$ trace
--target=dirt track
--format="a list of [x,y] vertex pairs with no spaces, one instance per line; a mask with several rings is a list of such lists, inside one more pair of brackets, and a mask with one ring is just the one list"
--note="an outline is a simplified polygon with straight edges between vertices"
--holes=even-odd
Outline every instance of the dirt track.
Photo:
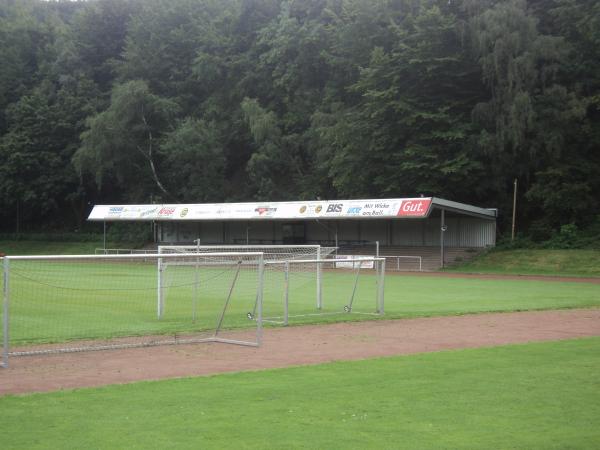
[[469,348],[536,341],[567,339],[600,335],[600,309],[489,314],[413,319],[363,322],[265,329],[263,347],[253,348],[222,344],[203,344],[170,346],[11,358],[9,369],[0,369],[0,394],[36,392],[148,380],[213,374],[225,372],[284,367],[292,365],[314,364],[340,360],[351,360],[452,349]]

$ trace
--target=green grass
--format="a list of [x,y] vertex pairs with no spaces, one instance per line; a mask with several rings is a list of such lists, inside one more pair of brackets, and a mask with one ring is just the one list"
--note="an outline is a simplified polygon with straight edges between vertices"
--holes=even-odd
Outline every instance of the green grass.
[[448,269],[449,271],[483,273],[537,275],[568,276],[587,277],[600,277],[600,250],[542,250],[520,249],[518,250],[493,250],[478,257],[472,261]]
[[[25,241],[27,240],[3,241],[0,240],[0,253],[13,256],[18,255],[50,255],[54,254],[58,255],[81,254],[94,254],[95,249],[104,247],[102,241],[96,242],[40,241]],[[136,248],[124,243],[112,244],[107,247],[114,248]]]
[[[156,334],[168,334],[215,329],[234,275],[234,270],[204,268],[199,275],[200,288],[196,303],[196,321],[193,320],[195,267],[169,268],[165,279],[170,287],[165,292],[165,314],[162,320],[157,320],[156,264],[44,262],[12,261],[10,289],[11,295],[11,345]],[[386,279],[385,318],[420,317],[490,312],[592,307],[600,307],[600,284],[519,280],[492,280],[388,275]],[[352,295],[355,280],[352,271],[329,272],[325,271],[323,292],[324,312],[336,314],[296,316],[316,313],[315,276],[305,273],[293,274],[290,279],[290,324],[323,323],[347,320],[361,320],[374,317],[343,312]],[[224,328],[253,328],[255,324],[247,319],[246,314],[254,309],[256,289],[256,271],[244,272],[238,278],[223,324]],[[283,273],[269,271],[266,276],[264,311],[266,317],[281,317],[283,310]],[[373,272],[365,272],[360,277],[353,304],[353,312],[374,312],[376,287]]]
[[434,353],[370,360],[172,380],[0,398],[2,449],[113,449],[222,448],[367,449],[455,449],[534,449],[597,448],[600,438],[600,337],[578,340]]

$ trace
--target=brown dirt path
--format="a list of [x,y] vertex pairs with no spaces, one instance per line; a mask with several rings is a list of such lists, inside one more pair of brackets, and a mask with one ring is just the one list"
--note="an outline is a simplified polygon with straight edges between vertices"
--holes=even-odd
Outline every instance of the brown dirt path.
[[571,310],[469,315],[460,316],[316,325],[265,329],[263,347],[253,348],[222,344],[206,344],[184,345],[11,358],[9,369],[0,369],[0,394],[38,392],[169,378],[206,375],[227,372],[285,367],[293,365],[315,364],[343,360],[352,360],[453,349],[500,345],[506,344],[600,336],[600,309]]

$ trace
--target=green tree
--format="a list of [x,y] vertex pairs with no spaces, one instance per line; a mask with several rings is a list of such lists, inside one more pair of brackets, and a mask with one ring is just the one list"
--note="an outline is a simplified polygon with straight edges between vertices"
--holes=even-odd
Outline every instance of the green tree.
[[81,172],[88,172],[94,174],[98,185],[102,185],[104,178],[114,179],[122,187],[129,190],[128,194],[131,200],[139,200],[146,199],[148,190],[152,193],[152,185],[168,198],[173,198],[172,194],[168,192],[161,179],[159,162],[162,158],[160,152],[160,141],[171,130],[180,107],[172,101],[153,94],[145,82],[137,80],[118,85],[113,89],[110,105],[108,109],[90,118],[87,124],[87,129],[81,136],[82,142],[73,159],[76,168]]
[[170,185],[177,194],[177,198],[183,202],[212,202],[224,200],[224,179],[225,159],[221,136],[215,123],[208,123],[202,120],[187,118],[173,131],[167,134],[161,146],[161,151],[164,155],[166,169],[170,175]]

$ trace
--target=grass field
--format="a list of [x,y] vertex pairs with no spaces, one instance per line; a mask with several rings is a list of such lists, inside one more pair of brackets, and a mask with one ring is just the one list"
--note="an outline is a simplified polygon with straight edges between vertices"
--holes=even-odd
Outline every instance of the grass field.
[[[102,241],[94,242],[79,242],[57,241],[29,241],[25,240],[15,241],[4,241],[0,240],[0,252],[11,256],[20,255],[50,255],[55,254],[59,255],[80,254],[94,254],[96,248],[102,248],[103,244]],[[122,243],[110,244],[109,248],[132,248],[130,244]]]
[[600,440],[600,383],[600,337],[578,340],[423,354],[410,356],[184,379],[0,398],[2,449],[88,448],[93,449],[207,448],[382,449],[437,449],[441,448],[482,449],[572,449],[596,448]]
[[[165,314],[162,320],[157,320],[157,271],[155,263],[136,264],[51,262],[29,262],[13,261],[11,280],[11,341],[13,345],[47,342],[211,330],[215,328],[233,279],[234,269],[203,269],[199,277],[200,287],[197,298],[194,290],[196,268],[186,267],[169,269],[168,287],[165,291]],[[600,306],[600,284],[519,280],[492,280],[390,275],[386,276],[385,318],[420,317],[488,312],[550,309]],[[355,278],[352,271],[324,271],[324,312],[338,314],[316,315],[316,287],[314,273],[293,273],[290,279],[290,324],[323,323],[344,320],[362,320],[376,316],[344,313],[344,307],[351,301]],[[238,279],[223,324],[224,328],[255,328],[255,323],[247,319],[246,314],[254,309],[256,294],[256,271],[243,271]],[[266,317],[280,317],[283,312],[283,272],[270,272],[266,274],[264,312]],[[353,312],[375,312],[376,288],[375,277],[372,272],[364,272],[360,276],[353,302]]]
[[447,270],[459,272],[535,275],[590,277],[600,277],[600,250],[547,250],[519,249],[517,250],[494,250],[484,254],[469,262],[458,265]]

